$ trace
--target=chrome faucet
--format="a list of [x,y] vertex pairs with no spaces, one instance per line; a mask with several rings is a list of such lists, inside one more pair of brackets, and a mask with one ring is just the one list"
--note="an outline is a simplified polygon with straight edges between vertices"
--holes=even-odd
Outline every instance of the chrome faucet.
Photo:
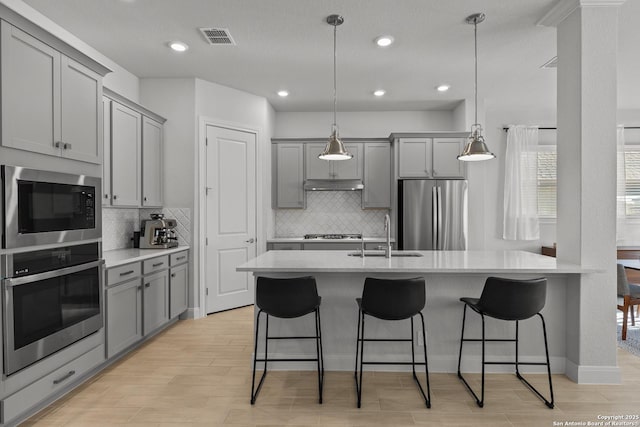
[[391,231],[390,216],[386,213],[384,220],[384,227],[386,234],[386,244],[384,248],[384,253],[386,258],[390,258],[391,256]]

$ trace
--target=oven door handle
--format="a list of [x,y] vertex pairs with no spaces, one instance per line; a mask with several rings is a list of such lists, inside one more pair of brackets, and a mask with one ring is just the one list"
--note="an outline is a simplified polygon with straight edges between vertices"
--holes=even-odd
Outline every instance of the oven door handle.
[[104,259],[91,262],[79,265],[31,275],[17,278],[8,278],[3,281],[6,287],[13,287],[25,284],[67,275],[90,269],[104,264]]

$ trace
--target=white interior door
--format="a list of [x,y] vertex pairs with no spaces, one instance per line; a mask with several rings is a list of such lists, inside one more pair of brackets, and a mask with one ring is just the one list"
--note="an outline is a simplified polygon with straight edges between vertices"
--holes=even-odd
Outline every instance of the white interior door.
[[206,304],[206,313],[211,313],[247,305],[254,303],[253,277],[245,272],[236,272],[236,267],[256,256],[256,135],[252,133],[208,125],[206,129],[207,144],[206,149],[206,180],[207,192],[206,199],[205,250],[207,299]]

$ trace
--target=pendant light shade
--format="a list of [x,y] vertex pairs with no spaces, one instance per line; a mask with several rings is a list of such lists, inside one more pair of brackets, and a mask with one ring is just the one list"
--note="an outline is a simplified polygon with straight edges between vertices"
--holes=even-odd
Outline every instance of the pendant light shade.
[[475,67],[474,93],[475,97],[475,122],[471,128],[471,133],[465,146],[461,154],[457,158],[462,161],[481,161],[495,158],[494,154],[490,152],[486,144],[482,135],[482,126],[478,124],[477,113],[478,110],[477,105],[477,65],[478,61],[477,48],[477,24],[483,22],[485,18],[485,13],[477,13],[466,17],[466,23],[474,25],[474,55],[475,59],[474,63]]
[[334,85],[333,90],[334,105],[332,131],[324,150],[318,157],[321,159],[334,161],[339,160],[350,160],[353,156],[345,148],[339,137],[338,127],[336,122],[337,108],[337,77],[336,68],[337,50],[336,42],[337,26],[342,24],[345,20],[342,16],[334,14],[327,17],[327,23],[334,27],[334,38],[333,51],[334,55],[333,60],[333,81]]

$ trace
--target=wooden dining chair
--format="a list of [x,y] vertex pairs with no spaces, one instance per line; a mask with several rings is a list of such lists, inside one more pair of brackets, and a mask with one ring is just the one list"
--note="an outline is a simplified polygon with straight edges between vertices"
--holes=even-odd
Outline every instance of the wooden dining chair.
[[635,326],[634,306],[638,305],[638,313],[640,316],[640,285],[636,284],[629,284],[626,273],[625,268],[622,264],[617,264],[617,290],[618,298],[617,309],[622,310],[623,312],[623,322],[621,338],[622,340],[626,340],[628,323],[628,315],[631,314],[632,326]]

